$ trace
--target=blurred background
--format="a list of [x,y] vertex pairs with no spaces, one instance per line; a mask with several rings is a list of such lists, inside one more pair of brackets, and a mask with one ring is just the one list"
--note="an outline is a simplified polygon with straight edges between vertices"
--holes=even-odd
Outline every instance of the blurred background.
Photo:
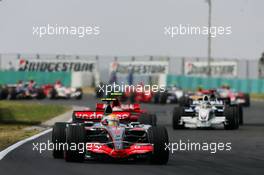
[[[71,0],[66,2],[61,0],[53,1],[28,0],[24,1],[11,0],[0,2],[0,36],[1,40],[0,51],[0,84],[6,84],[15,83],[19,80],[35,79],[40,84],[53,83],[59,78],[68,86],[94,86],[100,82],[108,83],[112,77],[113,73],[112,65],[117,63],[122,67],[126,67],[127,71],[116,71],[117,81],[127,83],[130,69],[136,67],[143,70],[134,74],[134,83],[142,81],[147,84],[155,83],[169,85],[177,85],[188,89],[192,89],[201,86],[208,88],[216,87],[222,84],[230,84],[234,89],[245,92],[260,93],[264,91],[263,78],[263,59],[264,31],[263,12],[262,8],[264,4],[263,0],[231,0],[216,0],[212,1],[200,0],[170,0],[156,1],[144,0],[126,1],[116,0],[106,1],[102,0],[94,1]],[[37,26],[45,26],[48,24],[52,25],[83,26],[100,26],[100,32],[99,36],[86,36],[82,38],[68,35],[56,35],[40,37],[33,35],[33,28]],[[178,35],[172,38],[164,35],[164,26],[176,26],[180,24],[194,26],[231,26],[232,33],[228,35],[221,35],[214,38],[206,35]],[[23,60],[27,62],[41,62],[40,64],[59,62],[87,63],[92,64],[93,69],[85,70],[69,70],[63,71],[59,70],[21,69]],[[161,65],[165,71],[144,71],[148,66],[152,69],[160,69],[156,65]]]

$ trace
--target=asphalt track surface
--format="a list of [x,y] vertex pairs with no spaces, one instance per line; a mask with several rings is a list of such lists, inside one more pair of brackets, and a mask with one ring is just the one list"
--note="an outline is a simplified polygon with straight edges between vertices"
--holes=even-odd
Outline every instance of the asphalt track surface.
[[[47,142],[48,139],[51,140],[51,133],[47,134],[37,139],[27,143],[10,152],[0,163],[0,175],[60,175],[68,175],[75,174],[82,175],[123,174],[127,175],[134,174],[139,175],[144,174],[148,175],[159,174],[163,175],[176,174],[200,174],[204,175],[208,174],[212,175],[217,174],[264,174],[264,103],[260,102],[252,102],[252,107],[244,109],[244,117],[245,125],[238,130],[225,130],[221,129],[209,130],[194,130],[190,129],[184,130],[173,130],[171,124],[171,114],[174,105],[165,105],[143,104],[143,107],[158,115],[158,124],[167,127],[170,139],[170,142],[179,142],[181,140],[187,142],[205,142],[209,143],[220,142],[231,142],[232,146],[231,151],[219,151],[213,154],[208,151],[177,151],[170,155],[170,159],[167,165],[158,166],[145,163],[107,163],[95,161],[89,161],[82,163],[68,163],[63,160],[53,159],[51,151],[46,151],[40,155],[38,151],[32,151],[33,147],[32,142],[36,143]],[[75,100],[57,100],[53,101],[45,100],[39,102],[41,103],[48,103],[94,107],[95,103],[95,99],[90,96],[85,96],[83,100],[79,101]]]

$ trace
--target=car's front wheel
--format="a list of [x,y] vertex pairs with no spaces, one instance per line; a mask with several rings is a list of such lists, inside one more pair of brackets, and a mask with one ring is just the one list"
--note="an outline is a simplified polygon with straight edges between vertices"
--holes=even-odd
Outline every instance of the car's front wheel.
[[154,150],[150,158],[150,163],[153,164],[167,164],[167,163],[169,159],[169,148],[167,148],[168,144],[169,144],[169,140],[167,131],[165,127],[159,127],[155,126],[157,127],[151,127],[149,130],[149,139],[151,144],[152,142]]
[[53,155],[54,158],[63,158],[64,150],[63,145],[65,144],[66,140],[66,130],[65,132],[66,127],[66,123],[62,122],[58,122],[53,126],[52,135],[52,143],[54,144]]
[[184,108],[181,106],[177,107],[175,107],[173,111],[173,115],[172,120],[173,129],[183,129],[184,127],[184,125],[180,125],[181,115],[182,117]]
[[157,118],[155,114],[148,114],[144,113],[140,115],[138,119],[138,123],[139,121],[142,125],[143,124],[149,125],[156,126],[157,120]]
[[[66,142],[69,147],[68,148],[65,152],[64,157],[67,162],[83,162],[84,160],[86,146],[85,148],[85,129],[83,125],[79,124],[75,124],[73,125],[69,125],[66,129]],[[84,149],[83,150],[79,150],[80,146]],[[75,149],[72,149],[73,148]]]
[[225,129],[230,130],[238,129],[239,127],[239,117],[238,108],[234,106],[227,106],[224,111],[224,116],[226,117],[227,121],[225,125]]

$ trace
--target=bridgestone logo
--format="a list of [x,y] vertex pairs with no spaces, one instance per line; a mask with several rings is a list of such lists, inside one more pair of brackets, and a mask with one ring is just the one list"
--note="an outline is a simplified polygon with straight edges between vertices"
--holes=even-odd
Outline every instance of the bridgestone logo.
[[35,61],[31,61],[23,59],[22,58],[19,62],[19,71],[24,71],[43,72],[93,72],[95,68],[95,63],[79,62],[63,61],[57,62],[53,62]]

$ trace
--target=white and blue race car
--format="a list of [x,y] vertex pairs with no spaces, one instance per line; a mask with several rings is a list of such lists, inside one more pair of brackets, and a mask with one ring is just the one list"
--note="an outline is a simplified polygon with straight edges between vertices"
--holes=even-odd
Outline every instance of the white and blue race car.
[[189,106],[178,106],[174,108],[173,115],[173,128],[175,129],[192,128],[216,128],[222,126],[226,129],[232,130],[234,129],[238,129],[239,127],[239,108],[236,106],[224,105],[226,104],[222,101],[216,99],[216,98],[212,99],[205,95],[203,98],[192,102]]

